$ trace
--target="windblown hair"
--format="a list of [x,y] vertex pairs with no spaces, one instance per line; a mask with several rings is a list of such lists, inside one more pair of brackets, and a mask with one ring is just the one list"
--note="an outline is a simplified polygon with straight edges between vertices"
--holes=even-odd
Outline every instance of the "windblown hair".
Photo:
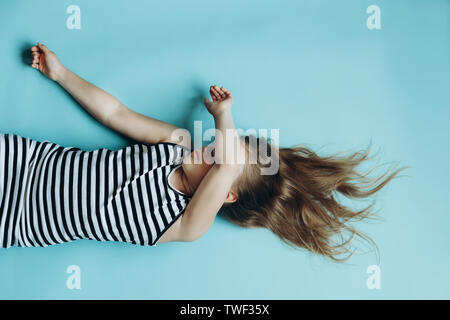
[[[220,213],[229,221],[239,226],[248,228],[257,227],[267,228],[277,235],[281,240],[290,246],[304,248],[314,253],[319,254],[338,262],[343,262],[352,256],[355,251],[350,249],[350,241],[357,236],[375,246],[378,258],[378,246],[371,238],[353,228],[350,223],[368,218],[376,219],[377,215],[372,209],[376,201],[361,210],[352,210],[338,201],[339,193],[351,199],[366,199],[377,192],[407,167],[403,167],[396,170],[392,167],[376,178],[370,178],[369,175],[375,168],[361,174],[358,169],[360,164],[370,159],[371,142],[368,149],[346,155],[338,154],[330,156],[321,156],[304,146],[296,146],[288,148],[274,148],[277,152],[266,152],[272,150],[270,144],[265,138],[246,135],[242,137],[248,155],[258,152],[257,163],[246,163],[243,172],[231,187],[238,195],[237,202],[224,204]],[[265,167],[268,161],[279,161],[279,170],[273,175],[261,175],[261,169]],[[257,140],[256,148],[250,143],[251,139]],[[266,144],[263,154],[257,150]],[[260,158],[265,152],[266,159]],[[346,234],[350,235],[345,239]]]

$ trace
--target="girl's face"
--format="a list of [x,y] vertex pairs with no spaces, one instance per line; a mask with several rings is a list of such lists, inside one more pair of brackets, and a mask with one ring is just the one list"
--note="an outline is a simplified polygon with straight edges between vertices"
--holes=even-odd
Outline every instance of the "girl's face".
[[[186,178],[192,190],[195,192],[203,179],[214,164],[214,142],[208,145],[193,151],[183,159],[182,167]],[[226,202],[233,202],[237,200],[236,195],[231,189],[228,194]],[[241,145],[243,151],[245,152],[243,146]]]

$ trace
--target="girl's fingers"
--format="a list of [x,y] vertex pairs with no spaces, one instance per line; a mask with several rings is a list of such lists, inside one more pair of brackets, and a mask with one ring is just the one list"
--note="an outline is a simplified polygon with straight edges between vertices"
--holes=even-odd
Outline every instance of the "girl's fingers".
[[210,91],[209,92],[213,101],[216,101],[216,97],[215,94],[211,88],[210,87]]
[[221,99],[220,98],[220,95],[215,89],[212,85],[210,89],[210,90],[212,94],[213,95],[211,96],[217,100]]
[[221,93],[222,91],[224,95],[223,96],[224,100],[225,99],[232,97],[231,93],[227,88],[223,87],[219,88],[221,89]]
[[221,92],[219,87],[215,85],[215,86],[212,87],[212,91],[213,89],[216,95],[218,100],[222,100],[224,97],[225,99],[225,97],[222,92]]
[[226,99],[232,96],[230,91],[227,89],[223,87],[220,87],[216,85],[212,85],[214,86],[210,86],[210,93],[213,99],[213,101],[221,101],[224,99]]
[[220,88],[217,86],[216,85],[216,89],[222,98],[226,98],[226,94],[225,93],[222,89],[224,87]]
[[39,52],[34,51],[33,53],[32,51],[32,62],[34,63],[38,63],[40,60],[40,56]]
[[221,95],[223,95],[222,89],[218,86],[217,85],[214,87],[217,92]]

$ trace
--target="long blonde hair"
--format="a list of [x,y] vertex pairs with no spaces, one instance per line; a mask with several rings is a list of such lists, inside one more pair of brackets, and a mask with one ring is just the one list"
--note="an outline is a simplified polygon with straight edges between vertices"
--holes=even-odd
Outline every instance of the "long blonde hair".
[[[366,160],[372,159],[369,155],[372,144],[370,143],[368,149],[345,155],[320,156],[305,146],[296,146],[288,148],[281,148],[267,156],[272,161],[279,161],[279,170],[274,175],[260,175],[260,169],[266,165],[268,159],[260,159],[254,164],[246,164],[243,172],[231,187],[238,196],[237,202],[224,204],[220,213],[228,220],[242,227],[261,227],[269,229],[290,246],[303,248],[331,259],[337,262],[343,262],[355,253],[349,248],[350,241],[357,236],[375,246],[378,258],[378,246],[370,237],[352,227],[349,223],[369,218],[378,219],[377,214],[372,210],[375,202],[361,210],[353,210],[340,203],[337,199],[338,193],[352,199],[365,199],[375,194],[407,167],[403,167],[396,170],[392,166],[380,176],[371,179],[369,175],[375,168],[361,174],[357,167]],[[266,150],[271,150],[269,142],[264,137],[242,136],[247,152],[257,152],[258,148],[250,147],[249,140],[256,139],[259,149],[264,142]],[[351,235],[345,240],[345,234]],[[334,237],[340,238],[337,242]]]

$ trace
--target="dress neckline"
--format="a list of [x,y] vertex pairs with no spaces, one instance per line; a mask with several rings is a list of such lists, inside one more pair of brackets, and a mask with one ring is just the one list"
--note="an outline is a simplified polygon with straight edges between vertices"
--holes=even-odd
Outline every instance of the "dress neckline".
[[172,168],[167,177],[167,183],[169,187],[170,188],[175,192],[183,196],[188,197],[193,197],[179,190],[172,186],[171,181],[170,183],[170,178],[171,176],[175,171],[176,170],[182,166],[182,164],[179,164]]

